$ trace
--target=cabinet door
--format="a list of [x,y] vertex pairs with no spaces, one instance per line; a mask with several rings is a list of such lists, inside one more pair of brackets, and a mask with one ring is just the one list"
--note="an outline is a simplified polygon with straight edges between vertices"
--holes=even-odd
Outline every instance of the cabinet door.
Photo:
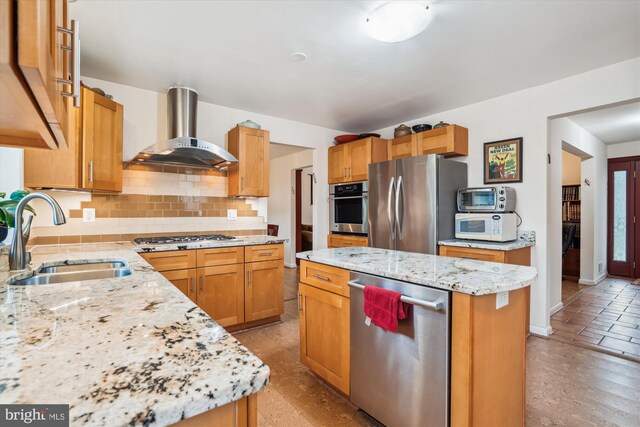
[[347,164],[347,181],[364,181],[368,179],[368,166],[371,162],[371,139],[367,138],[350,143],[346,145],[347,155],[346,154]]
[[41,0],[37,1],[17,1],[17,61],[22,74],[55,138],[59,147],[67,146],[68,127],[68,104],[62,92],[70,89],[58,83],[58,79],[66,79],[65,72],[66,68],[65,64],[67,57],[62,48],[66,36],[57,31],[57,27],[67,28],[67,7],[66,0]]
[[217,322],[221,326],[229,326],[244,322],[244,271],[243,264],[236,264],[211,267],[198,268],[198,281],[196,302],[198,306]]
[[228,177],[229,181],[228,188],[229,196],[246,196],[265,197],[269,196],[269,131],[238,126],[228,132],[228,151],[237,158],[239,163],[230,167]]
[[350,393],[350,362],[349,358],[350,350],[350,322],[349,299],[345,297],[312,287],[305,284],[300,284],[300,308],[300,343],[301,361],[319,376],[347,395]]
[[345,146],[344,144],[329,148],[328,155],[328,180],[330,184],[345,182],[347,179],[347,168]]
[[284,262],[280,260],[278,261],[269,261],[249,263],[245,264],[245,321],[252,321],[280,315],[284,312],[284,301],[283,297],[284,287]]
[[83,187],[98,191],[122,192],[122,145],[123,123],[123,109],[121,105],[86,88],[82,88],[82,130],[83,152]]
[[418,155],[435,154],[441,154],[449,157],[454,156],[464,156],[468,155],[468,129],[455,125],[450,125],[442,128],[434,129],[417,134],[418,142]]
[[388,159],[393,160],[415,156],[417,155],[417,138],[415,133],[411,135],[406,135],[406,136],[389,140],[388,147]]
[[185,270],[181,270],[167,271],[160,273],[175,286],[185,295],[195,302],[196,298],[196,288],[195,284],[196,278],[196,269],[189,269]]

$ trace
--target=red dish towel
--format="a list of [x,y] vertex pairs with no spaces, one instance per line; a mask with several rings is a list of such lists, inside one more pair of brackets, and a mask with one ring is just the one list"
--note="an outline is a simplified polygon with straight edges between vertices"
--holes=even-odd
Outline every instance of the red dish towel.
[[364,314],[369,317],[374,324],[384,330],[392,332],[396,332],[398,328],[398,320],[406,319],[408,312],[408,304],[400,302],[401,294],[395,291],[380,288],[372,286],[364,286]]

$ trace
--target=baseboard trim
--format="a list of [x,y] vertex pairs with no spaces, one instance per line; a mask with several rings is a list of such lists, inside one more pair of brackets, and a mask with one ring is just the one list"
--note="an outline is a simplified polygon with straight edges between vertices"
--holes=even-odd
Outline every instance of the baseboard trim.
[[545,328],[532,325],[530,325],[530,330],[531,334],[544,337],[548,337],[550,336],[552,331],[552,327],[548,326]]
[[593,280],[583,279],[579,279],[578,283],[584,285],[594,286],[601,282],[602,281],[607,277],[607,273],[603,273],[603,274],[597,277]]
[[288,268],[296,268],[297,266],[298,265],[294,262],[295,263],[284,263],[284,266]]
[[562,302],[559,302],[559,303],[552,307],[550,311],[550,316],[551,316],[563,308],[564,306]]

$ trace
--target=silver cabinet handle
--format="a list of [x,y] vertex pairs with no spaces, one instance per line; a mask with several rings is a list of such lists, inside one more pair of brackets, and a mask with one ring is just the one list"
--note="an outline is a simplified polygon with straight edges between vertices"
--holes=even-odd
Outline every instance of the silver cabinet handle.
[[194,279],[192,276],[190,279],[190,291],[192,295],[195,291],[194,284]]
[[245,178],[243,177],[241,177],[241,191],[244,191],[245,186],[244,181],[245,183]]
[[249,270],[248,273],[248,284],[249,288],[251,286],[252,278],[252,270]]
[[312,277],[325,281],[331,281],[331,279],[325,276],[322,276],[318,274],[313,274]]
[[199,280],[199,291],[202,292],[203,292],[203,284],[204,276],[202,275],[200,275]]
[[391,177],[389,185],[388,193],[387,208],[387,213],[391,230],[392,239],[395,241],[396,237],[396,231],[395,218],[392,217],[392,199],[394,194],[395,186],[395,177]]
[[[403,222],[404,216],[404,199],[403,180],[401,175],[398,179],[396,191],[395,209],[396,221],[398,225],[398,232],[400,236],[402,236],[403,226],[404,220]],[[400,203],[402,203],[402,215],[400,215]]]
[[[403,295],[400,297],[400,301],[410,304],[439,311],[444,308],[444,302],[439,299],[435,301],[426,301],[409,297]],[[358,280],[348,281],[348,285],[355,288],[363,290],[365,285],[359,284]]]
[[298,307],[299,313],[302,313],[302,309],[303,305],[301,301],[302,296],[299,292],[298,297]]
[[89,182],[93,183],[94,179],[94,164],[93,160],[89,162]]
[[258,254],[260,255],[258,256],[268,256],[272,255],[272,252],[263,252]]
[[57,31],[61,33],[71,35],[71,46],[63,45],[60,47],[65,51],[69,51],[71,54],[71,79],[58,79],[58,83],[72,86],[71,92],[62,92],[62,96],[73,97],[74,99],[74,107],[78,108],[81,106],[80,87],[80,51],[79,28],[79,23],[75,20],[71,20],[71,30],[63,27],[57,27]]
[[343,176],[345,178],[347,178],[347,169],[345,166]]

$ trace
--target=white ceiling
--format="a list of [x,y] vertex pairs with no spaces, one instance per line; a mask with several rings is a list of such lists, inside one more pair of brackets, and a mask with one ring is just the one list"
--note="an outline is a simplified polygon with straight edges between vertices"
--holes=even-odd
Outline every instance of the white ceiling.
[[[352,132],[376,129],[559,79],[621,61],[640,56],[640,2],[613,0],[575,1],[440,1],[430,3],[434,16],[429,28],[417,37],[401,43],[384,43],[368,37],[363,29],[367,14],[385,1],[161,1],[79,0],[70,4],[70,15],[80,21],[82,49],[82,75],[162,92],[177,82],[196,88],[202,101]],[[289,55],[295,51],[307,53],[309,60],[298,63],[290,62]]]
[[640,141],[640,102],[628,104],[579,114],[567,117],[573,122],[595,136],[606,144],[612,144],[635,141]]
[[282,157],[292,154],[307,150],[308,148],[304,147],[294,146],[283,144],[276,143],[270,142],[270,151],[269,156],[271,160]]

